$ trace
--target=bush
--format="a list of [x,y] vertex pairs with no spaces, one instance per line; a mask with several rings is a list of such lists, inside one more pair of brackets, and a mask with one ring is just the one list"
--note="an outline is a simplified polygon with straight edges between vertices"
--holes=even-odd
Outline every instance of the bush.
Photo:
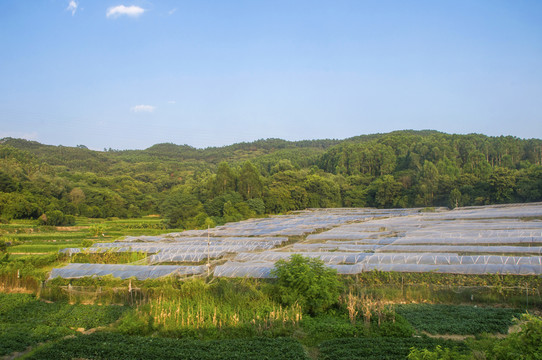
[[46,212],[39,217],[38,222],[40,225],[57,226],[67,226],[74,225],[76,218],[72,215],[65,215],[59,210],[54,210]]
[[307,258],[300,255],[292,255],[288,261],[280,260],[276,262],[275,267],[272,271],[272,275],[277,276],[277,296],[284,305],[291,305],[297,302],[303,310],[311,314],[317,314],[323,312],[338,301],[339,293],[339,280],[337,276],[336,270],[325,267],[323,261],[316,259]]
[[533,360],[542,358],[542,318],[529,315],[523,315],[521,327],[521,331],[510,335],[495,346],[493,351],[496,359],[510,360],[517,359]]
[[379,327],[375,327],[373,331],[377,336],[382,337],[402,337],[406,338],[411,337],[414,333],[414,329],[410,323],[403,317],[401,315],[395,314],[394,317],[394,321],[387,320],[383,322]]
[[433,352],[427,349],[419,350],[414,347],[407,357],[408,360],[466,360],[470,358],[468,355],[461,355],[458,351],[445,348],[444,349],[440,346],[437,346]]

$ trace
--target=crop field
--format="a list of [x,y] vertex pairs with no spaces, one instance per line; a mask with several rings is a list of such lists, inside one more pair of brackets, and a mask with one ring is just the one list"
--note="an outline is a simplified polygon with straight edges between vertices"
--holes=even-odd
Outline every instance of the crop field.
[[349,338],[330,340],[321,343],[319,347],[319,359],[324,360],[340,360],[355,359],[378,360],[384,359],[389,360],[399,360],[406,359],[412,348],[418,348],[433,349],[438,346],[462,350],[466,350],[466,346],[462,343],[449,340],[436,339],[425,337],[420,338]]
[[[423,332],[435,334],[474,334],[503,332],[521,312],[513,309],[486,309],[469,306],[425,305],[397,305],[397,314],[388,313],[380,320],[377,310],[368,324],[362,317],[355,322],[339,313],[317,316],[301,315],[299,308],[278,310],[265,296],[253,299],[258,292],[249,284],[232,285],[228,279],[214,288],[208,289],[204,282],[188,283],[181,291],[189,298],[167,297],[162,296],[143,306],[132,308],[124,306],[71,305],[63,302],[46,303],[29,294],[0,294],[0,356],[27,351],[25,358],[34,359],[58,358],[113,359],[123,358],[140,359],[348,359],[356,358],[379,359],[405,359],[412,348],[432,350],[439,346],[461,352],[469,351],[465,342],[427,337]],[[443,323],[453,323],[459,331],[452,331]],[[459,322],[474,322],[474,326],[464,327]],[[101,327],[97,332],[82,333],[82,331]],[[483,328],[482,323],[491,324]]]
[[[10,239],[6,251],[0,255],[0,357],[110,359],[123,358],[190,359],[404,359],[418,351],[452,353],[456,358],[478,352],[495,353],[505,346],[510,329],[528,312],[539,314],[542,307],[540,253],[542,233],[542,204],[464,208],[451,211],[442,209],[321,209],[231,223],[207,230],[165,231],[159,218],[101,220],[81,219],[75,226],[66,228],[41,227],[26,221],[0,225],[3,239]],[[322,312],[310,312],[298,301],[284,302],[272,272],[277,261],[288,260],[293,254],[321,261],[323,268],[334,272],[340,284],[334,304]],[[539,318],[533,317],[526,323],[538,325]]]
[[59,339],[65,336],[76,334],[77,329],[89,329],[107,325],[117,320],[127,308],[119,306],[75,305],[71,305],[64,303],[47,303],[40,301],[30,294],[6,294],[0,293],[0,357],[18,351],[23,351],[28,347],[43,342]]
[[407,304],[395,306],[397,313],[403,316],[418,331],[426,332],[430,334],[443,334],[474,335],[484,333],[497,333],[506,334],[513,323],[513,318],[520,318],[521,312],[516,309],[498,308],[479,308],[471,306],[465,306],[438,304]]
[[268,339],[264,338],[235,340],[205,341],[131,336],[109,333],[99,333],[90,335],[65,339],[50,346],[43,347],[28,357],[28,359],[72,359],[76,358],[93,359],[174,359],[213,360],[219,359],[226,360],[261,359],[306,360],[308,358],[301,344],[290,338]]
[[[527,204],[461,208],[453,210],[396,209],[388,210],[364,209],[325,209],[301,211],[294,214],[248,220],[217,227],[210,230],[195,230],[151,236],[129,236],[113,242],[97,242],[81,251],[89,253],[112,252],[142,252],[150,255],[144,260],[136,265],[150,265],[148,273],[160,270],[161,264],[190,264],[207,261],[215,277],[247,277],[268,278],[275,262],[297,254],[321,260],[340,274],[357,274],[374,270],[400,272],[467,274],[491,274],[542,275],[542,203]],[[85,273],[74,267],[53,271],[52,276],[71,277],[91,276],[105,273],[98,263],[86,268]],[[198,271],[190,270],[196,275],[202,274],[206,269]],[[67,249],[71,253],[82,249]],[[179,274],[187,273],[178,267]],[[142,279],[138,269],[138,278]]]

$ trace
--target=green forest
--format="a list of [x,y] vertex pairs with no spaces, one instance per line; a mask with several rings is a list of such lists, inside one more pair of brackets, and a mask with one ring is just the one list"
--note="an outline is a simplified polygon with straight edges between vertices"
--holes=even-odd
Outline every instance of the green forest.
[[430,131],[405,131],[357,136],[343,140],[312,140],[292,142],[278,139],[267,139],[221,147],[199,149],[186,145],[158,144],[144,150],[114,150],[94,151],[81,144],[76,147],[43,145],[37,142],[10,138],[0,139],[0,219],[5,222],[14,219],[38,219],[43,225],[72,225],[77,216],[96,218],[128,218],[157,214],[164,218],[169,228],[201,228],[268,214],[275,214],[307,208],[334,207],[375,207],[379,208],[444,206],[452,208],[460,206],[542,201],[542,139],[522,139],[510,136],[493,137],[477,134],[459,135]]

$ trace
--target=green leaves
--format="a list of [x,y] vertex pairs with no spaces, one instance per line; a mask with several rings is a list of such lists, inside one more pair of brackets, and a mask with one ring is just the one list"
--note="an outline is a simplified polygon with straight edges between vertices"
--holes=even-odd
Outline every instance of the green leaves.
[[37,351],[28,358],[33,359],[71,359],[75,358],[96,359],[182,359],[205,360],[240,360],[249,359],[304,360],[308,359],[300,343],[291,338],[268,339],[264,338],[229,340],[223,340],[205,341],[134,336],[130,336],[111,333],[96,333],[86,336],[81,336],[62,340],[52,346],[47,346]]
[[507,333],[508,329],[512,324],[512,320],[515,316],[519,316],[521,312],[515,309],[489,308],[481,308],[470,306],[450,305],[436,304],[432,305],[426,304],[409,304],[397,306],[397,313],[405,317],[414,327],[417,331],[425,331],[432,334],[450,334],[473,335],[484,333]]
[[72,329],[81,328],[88,329],[106,325],[116,321],[127,308],[120,306],[72,305],[65,303],[46,303],[40,301],[30,294],[0,294],[0,356],[9,354],[15,351],[21,351],[40,342],[58,339],[76,332]]
[[318,259],[307,258],[300,255],[292,255],[288,261],[281,260],[276,263],[272,274],[277,277],[277,294],[283,304],[288,305],[298,302],[301,306],[303,310],[311,314],[320,314],[338,301],[340,283],[335,270],[325,267],[323,262]]

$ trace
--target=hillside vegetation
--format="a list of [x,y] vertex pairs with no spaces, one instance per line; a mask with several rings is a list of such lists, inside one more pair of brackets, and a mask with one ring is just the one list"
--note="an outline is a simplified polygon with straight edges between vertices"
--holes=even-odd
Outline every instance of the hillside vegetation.
[[162,214],[170,227],[187,228],[202,227],[261,215],[314,207],[415,207],[480,205],[502,203],[542,201],[542,140],[478,135],[451,135],[433,131],[400,131],[390,133],[359,136],[344,140],[317,140],[290,142],[278,139],[270,139],[221,147],[198,149],[186,145],[158,144],[144,150],[119,150],[93,151],[82,145],[76,147],[52,146],[19,139],[7,138],[0,140],[0,217],[5,221],[12,219],[38,219],[45,225],[70,225],[76,216],[99,218],[119,217],[126,218],[152,214]]

